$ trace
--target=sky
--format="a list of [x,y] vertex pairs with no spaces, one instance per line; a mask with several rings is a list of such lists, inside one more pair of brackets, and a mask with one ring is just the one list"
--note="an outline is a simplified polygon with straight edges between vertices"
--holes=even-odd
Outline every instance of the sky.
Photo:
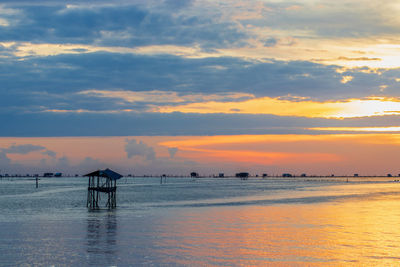
[[329,175],[334,174],[397,175],[400,171],[400,115],[400,2],[393,1],[317,0],[288,1],[284,0],[241,1],[237,0],[123,0],[95,1],[37,0],[1,0],[0,8],[0,173],[39,173],[48,171],[80,174],[109,167],[126,174],[185,174],[194,170],[203,175],[240,172],[279,174],[285,172]]

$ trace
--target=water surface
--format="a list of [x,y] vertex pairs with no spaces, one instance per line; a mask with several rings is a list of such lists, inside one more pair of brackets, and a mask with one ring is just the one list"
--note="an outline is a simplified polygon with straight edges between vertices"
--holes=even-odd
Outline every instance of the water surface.
[[400,184],[388,178],[350,178],[348,183],[344,178],[323,179],[317,178],[255,178],[244,181],[232,178],[216,179],[167,178],[167,183],[160,185],[160,178],[123,178],[119,181],[117,193],[117,210],[88,211],[86,207],[87,182],[85,178],[42,178],[36,190],[34,180],[21,178],[3,178],[0,182],[0,266],[32,265],[47,266],[124,266],[128,265],[165,266],[196,265],[241,266],[274,264],[279,265],[396,265],[400,259]]

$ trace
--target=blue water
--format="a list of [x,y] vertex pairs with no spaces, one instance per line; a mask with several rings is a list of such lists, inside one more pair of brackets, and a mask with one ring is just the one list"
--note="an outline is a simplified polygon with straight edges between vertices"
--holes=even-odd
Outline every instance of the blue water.
[[[346,178],[321,179],[317,178],[254,178],[244,181],[234,178],[197,178],[167,178],[166,184],[160,184],[160,178],[123,178],[119,180],[117,192],[117,208],[113,210],[90,211],[86,208],[87,178],[69,178],[42,178],[37,189],[34,180],[22,178],[3,178],[0,182],[0,266],[127,266],[132,265],[155,266],[239,266],[275,264],[301,265],[394,264],[400,259],[400,226],[400,184],[389,178],[350,178],[348,183]],[[105,207],[105,196],[101,203]]]

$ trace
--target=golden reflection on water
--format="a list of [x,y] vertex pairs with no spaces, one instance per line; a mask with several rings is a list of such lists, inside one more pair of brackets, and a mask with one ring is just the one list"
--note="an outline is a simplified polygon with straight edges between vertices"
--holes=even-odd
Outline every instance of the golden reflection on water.
[[397,195],[386,196],[365,199],[361,198],[345,201],[327,203],[263,206],[251,206],[203,208],[197,208],[192,211],[188,210],[163,223],[160,230],[163,236],[162,240],[164,249],[160,252],[166,255],[182,255],[173,263],[188,265],[226,265],[263,266],[267,264],[282,265],[361,265],[398,265],[400,258],[400,201]]

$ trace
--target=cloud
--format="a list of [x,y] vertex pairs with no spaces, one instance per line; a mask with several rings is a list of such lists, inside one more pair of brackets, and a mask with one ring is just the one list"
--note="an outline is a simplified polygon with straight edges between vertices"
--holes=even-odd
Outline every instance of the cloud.
[[169,151],[170,158],[174,158],[177,152],[178,152],[178,148],[174,147],[170,147],[169,149],[168,147],[168,153]]
[[[4,1],[0,8],[0,106],[0,120],[8,123],[1,135],[15,136],[28,135],[38,136],[51,135],[91,135],[103,119],[117,128],[104,130],[109,134],[120,135],[120,132],[151,134],[233,133],[251,131],[290,132],[291,117],[279,118],[270,115],[248,117],[252,125],[240,121],[241,116],[207,115],[173,113],[168,115],[148,113],[161,106],[191,103],[218,102],[238,102],[242,98],[281,98],[289,95],[321,102],[373,97],[399,97],[400,69],[348,68],[338,73],[340,61],[350,64],[379,64],[388,60],[398,65],[396,40],[400,27],[393,11],[399,9],[392,2],[378,3],[368,0],[363,5],[351,0],[345,4],[314,1],[306,1],[300,5],[292,1],[227,1],[131,1],[70,1],[66,4],[58,1]],[[228,111],[245,112],[244,108],[232,104]],[[279,121],[277,128],[269,127],[271,121]],[[133,126],[124,126],[124,121],[135,122]],[[54,153],[39,150],[50,156],[54,158]],[[184,128],[185,123],[192,125],[193,129]],[[317,60],[325,55],[328,60]],[[67,121],[76,128],[68,127]]]
[[351,76],[342,76],[341,83],[343,83],[344,84],[349,82],[353,80],[352,79],[355,77]]
[[[63,55],[41,58],[0,62],[0,85],[0,113],[6,114],[12,112],[22,113],[39,112],[46,110],[84,110],[93,111],[122,110],[126,109],[141,112],[149,111],[149,104],[158,105],[163,101],[184,101],[188,102],[218,100],[228,101],[233,98],[251,96],[281,97],[289,94],[304,97],[310,97],[316,100],[326,100],[356,98],[381,95],[400,96],[399,85],[395,78],[400,77],[400,70],[372,72],[366,73],[365,69],[346,70],[343,74],[337,72],[338,67],[300,61],[276,61],[262,62],[224,57],[220,58],[192,59],[164,55],[146,56],[127,54],[101,53],[91,53],[75,55]],[[352,82],[342,83],[343,76],[353,76]],[[383,93],[379,87],[383,84],[388,86]]]
[[[398,6],[392,2],[378,3],[372,0],[365,0],[362,6],[356,1],[346,1],[346,3],[332,3],[324,1],[312,1],[302,2],[301,6],[291,1],[278,1],[270,2],[263,4],[269,9],[265,9],[264,16],[241,22],[246,25],[256,25],[275,30],[282,30],[296,34],[302,35],[302,38],[310,38],[317,36],[320,38],[327,36],[331,37],[358,37],[374,35],[398,33],[399,21],[394,19],[395,15],[389,10],[398,10]],[[230,12],[229,8],[225,13]],[[248,7],[244,5],[243,9]]]
[[188,7],[193,4],[195,0],[165,0],[163,1],[164,5],[173,10],[179,9],[183,8]]
[[8,158],[6,153],[2,151],[0,151],[0,167],[7,167],[11,164],[11,160]]
[[[204,0],[192,1],[177,0],[173,1],[122,1],[96,1],[96,5],[89,1],[73,1],[68,4],[56,1],[42,1],[38,4],[33,4],[26,1],[14,1],[15,5],[10,1],[4,1],[3,10],[13,10],[3,20],[7,27],[0,27],[0,40],[7,42],[28,42],[34,45],[86,45],[99,47],[112,46],[121,48],[174,46],[182,49],[195,47],[202,51],[215,51],[221,56],[225,55],[244,58],[252,56],[259,60],[264,58],[305,59],[315,58],[315,54],[324,55],[329,54],[336,58],[350,59],[355,58],[353,53],[347,49],[349,45],[368,53],[365,58],[378,59],[376,54],[381,44],[386,45],[396,44],[396,37],[399,32],[399,22],[395,16],[398,5],[389,1],[377,4],[376,1],[366,0],[363,5],[359,5],[358,1],[350,0],[346,4],[311,1],[299,4],[292,1],[276,1],[265,3],[261,1],[208,1]],[[293,45],[292,49],[270,50],[282,46]],[[19,19],[18,23],[10,23],[10,15]],[[259,45],[265,49],[256,54]],[[81,49],[71,49],[77,53]],[[371,49],[370,45],[378,47]]]
[[49,150],[46,150],[42,152],[43,155],[47,155],[53,158],[57,156],[56,155],[57,153],[53,151]]
[[274,47],[276,44],[277,46],[278,40],[274,38],[269,38],[264,42],[264,46],[267,47]]
[[135,156],[140,156],[145,158],[148,160],[155,160],[156,156],[154,149],[150,146],[147,145],[141,141],[138,142],[134,139],[127,139],[126,142],[125,147],[125,151],[127,154],[127,158],[131,158]]
[[346,57],[339,57],[338,60],[356,61],[380,61],[383,59],[379,58],[375,58],[363,57],[352,58]]
[[204,94],[200,93],[194,94],[187,94],[170,91],[160,91],[156,90],[148,91],[109,90],[108,90],[88,90],[77,93],[80,95],[103,98],[109,98],[121,100],[125,101],[129,103],[140,103],[161,104],[186,103],[208,101],[227,101],[242,100],[255,97],[254,95],[246,93],[232,93],[230,92],[218,94]]
[[90,157],[85,157],[82,161],[75,165],[74,168],[76,172],[81,172],[82,175],[89,173],[95,170],[110,168],[112,168],[112,166],[110,166],[107,164],[97,159]]
[[25,144],[21,145],[11,145],[10,147],[1,149],[2,152],[8,154],[27,154],[31,152],[38,151],[40,151],[46,149],[45,147],[36,145],[28,144]]
[[165,114],[152,113],[90,114],[48,114],[38,113],[0,115],[0,119],[7,127],[0,132],[0,136],[7,137],[11,136],[18,137],[78,136],[151,136],[220,135],[243,134],[319,134],[315,131],[306,130],[315,127],[370,127],[375,126],[380,127],[400,125],[400,115],[390,115],[373,117],[338,119],[310,118],[254,114],[187,114],[177,112]]
[[[228,44],[237,45],[241,43],[246,34],[231,21],[222,21],[215,17],[192,9],[191,1],[164,1],[163,5],[137,1],[130,4],[109,3],[104,5],[96,5],[78,2],[74,5],[57,4],[49,5],[19,5],[17,10],[21,13],[20,18],[25,22],[7,27],[0,27],[0,40],[7,41],[45,41],[51,43],[69,43],[115,45],[131,47],[135,46],[169,44],[177,44],[189,46],[194,45],[199,45],[203,47],[222,47]],[[189,9],[195,12],[184,12]]]

